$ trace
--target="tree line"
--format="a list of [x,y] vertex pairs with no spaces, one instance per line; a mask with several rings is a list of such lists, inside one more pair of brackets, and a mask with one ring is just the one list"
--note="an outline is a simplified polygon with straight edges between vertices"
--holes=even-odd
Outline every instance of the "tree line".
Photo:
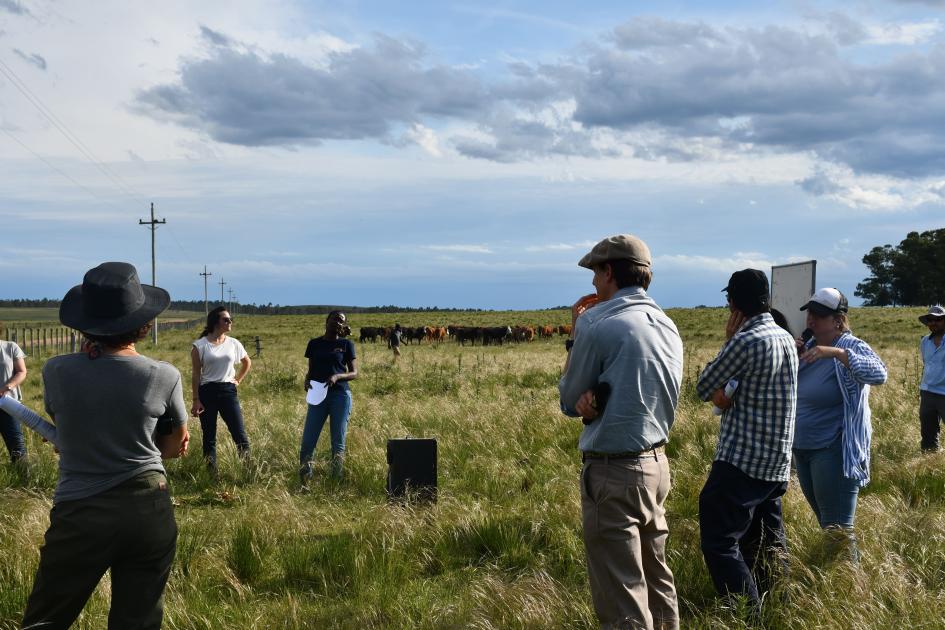
[[866,306],[912,306],[936,304],[945,301],[945,228],[920,232],[911,232],[896,246],[889,244],[874,247],[861,260],[869,268],[870,276],[857,285],[854,295],[862,298]]
[[[435,306],[413,307],[391,305],[371,306],[321,305],[275,305],[270,302],[266,304],[238,303],[239,314],[282,315],[295,315],[326,314],[334,310],[341,310],[347,313],[400,313],[423,312],[480,312],[488,309],[464,308],[443,308]],[[0,307],[25,308],[39,307],[44,308],[58,308],[61,302],[57,299],[42,298],[40,299],[0,299]],[[205,305],[204,300],[172,300],[169,308],[173,310],[203,313]],[[231,303],[210,302],[209,307],[214,308],[220,305],[233,308]],[[542,310],[554,310],[568,307],[560,306]]]

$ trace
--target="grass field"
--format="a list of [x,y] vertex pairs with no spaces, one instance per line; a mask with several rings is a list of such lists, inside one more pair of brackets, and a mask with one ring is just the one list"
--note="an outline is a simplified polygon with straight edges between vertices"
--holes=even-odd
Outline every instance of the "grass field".
[[[251,462],[241,465],[224,431],[219,480],[209,478],[200,459],[200,424],[192,420],[192,454],[168,464],[180,528],[177,558],[166,593],[166,628],[594,628],[580,533],[578,437],[582,424],[559,414],[556,385],[565,354],[559,338],[515,345],[462,348],[454,344],[407,346],[395,367],[384,344],[358,344],[361,377],[353,385],[354,403],[348,439],[347,477],[340,483],[327,480],[327,434],[319,442],[316,480],[304,491],[297,478],[298,446],[305,409],[302,388],[305,343],[323,331],[323,316],[239,317],[233,335],[246,341],[259,334],[265,347],[240,393],[253,450]],[[792,568],[782,599],[765,610],[768,628],[941,628],[945,619],[945,454],[920,455],[917,419],[919,309],[853,309],[852,330],[872,344],[889,366],[889,383],[873,389],[873,482],[862,493],[856,520],[863,558],[859,567],[829,560],[823,536],[794,481],[784,501]],[[669,557],[677,580],[683,628],[739,628],[740,616],[717,601],[698,544],[698,495],[714,454],[718,421],[694,395],[694,379],[721,344],[726,313],[721,309],[670,310],[682,333],[686,350],[685,385],[668,449],[675,483],[669,498]],[[32,583],[56,477],[56,461],[52,449],[30,436],[31,475],[25,479],[4,462],[0,469],[0,628],[16,628]],[[439,438],[439,502],[429,506],[391,505],[384,494],[386,440],[407,435]],[[363,325],[566,323],[563,312],[422,314],[350,316],[355,333]],[[189,344],[196,331],[166,332],[157,350],[141,343],[140,352],[174,363],[189,379]],[[105,578],[76,627],[101,628],[106,626],[109,582]],[[30,358],[25,403],[41,410],[40,358]]]

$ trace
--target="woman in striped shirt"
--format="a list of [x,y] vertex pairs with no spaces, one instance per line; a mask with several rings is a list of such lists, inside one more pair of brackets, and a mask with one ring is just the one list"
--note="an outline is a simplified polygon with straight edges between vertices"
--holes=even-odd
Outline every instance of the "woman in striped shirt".
[[870,386],[884,384],[887,376],[886,366],[869,345],[852,334],[847,320],[848,302],[841,292],[833,288],[824,288],[817,291],[802,309],[807,311],[806,325],[812,335],[806,341],[798,340],[799,361],[797,408],[793,450],[799,483],[821,526],[840,547],[848,545],[851,560],[855,563],[859,559],[853,527],[858,491],[868,483],[871,433],[870,412],[868,401]]

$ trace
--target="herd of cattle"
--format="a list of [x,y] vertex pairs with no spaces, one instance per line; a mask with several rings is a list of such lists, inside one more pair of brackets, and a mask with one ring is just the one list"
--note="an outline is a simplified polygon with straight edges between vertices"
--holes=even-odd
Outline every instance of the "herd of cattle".
[[[402,341],[407,344],[425,341],[435,343],[452,339],[464,346],[467,341],[474,345],[477,341],[482,345],[496,344],[501,345],[505,342],[530,342],[538,338],[550,338],[556,333],[560,335],[570,335],[572,327],[568,325],[512,326],[484,327],[451,325],[444,327],[427,326],[402,328]],[[361,327],[359,341],[366,342],[389,341],[393,327]]]

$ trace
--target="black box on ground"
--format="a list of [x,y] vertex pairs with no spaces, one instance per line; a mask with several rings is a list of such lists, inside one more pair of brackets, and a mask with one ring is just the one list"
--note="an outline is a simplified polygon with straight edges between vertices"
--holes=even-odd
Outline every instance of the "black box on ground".
[[405,438],[403,439],[390,439],[387,443],[387,459],[388,465],[387,492],[391,499],[417,498],[421,500],[435,501],[437,493],[437,440],[432,438]]

